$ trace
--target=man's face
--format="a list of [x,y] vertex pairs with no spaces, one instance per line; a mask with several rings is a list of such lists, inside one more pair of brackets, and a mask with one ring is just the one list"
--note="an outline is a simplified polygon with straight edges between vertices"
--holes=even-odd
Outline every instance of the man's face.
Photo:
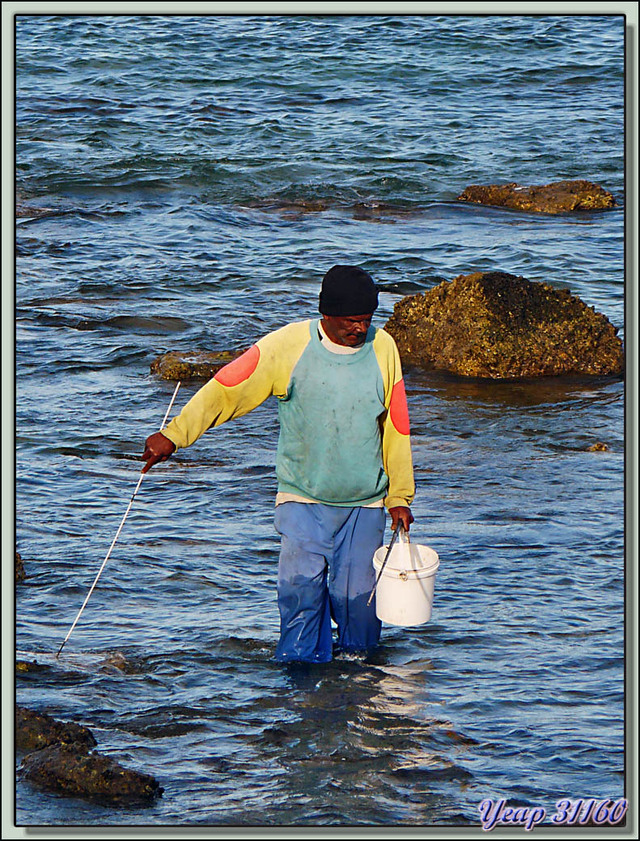
[[373,313],[370,314],[340,317],[338,316],[323,316],[322,325],[328,337],[337,344],[350,347],[357,347],[363,343],[371,323],[373,317]]

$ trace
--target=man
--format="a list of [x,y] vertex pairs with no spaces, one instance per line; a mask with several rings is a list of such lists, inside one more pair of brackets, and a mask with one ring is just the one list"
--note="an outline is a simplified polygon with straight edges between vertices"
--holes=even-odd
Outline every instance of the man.
[[379,643],[381,624],[375,614],[375,600],[366,605],[376,580],[372,557],[383,542],[386,505],[395,530],[400,523],[409,531],[414,487],[407,406],[399,355],[393,338],[383,330],[370,326],[378,301],[378,291],[370,275],[358,267],[338,265],[329,270],[323,279],[318,306],[323,318],[295,322],[269,334],[219,372],[197,392],[166,428],[146,439],[143,473],[178,449],[192,444],[208,429],[249,412],[273,394],[278,398],[280,429],[276,462],[277,488],[275,525],[282,538],[278,578],[278,600],[281,622],[276,658],[281,661],[327,662],[332,659],[332,618],[338,629],[338,651],[366,652]]

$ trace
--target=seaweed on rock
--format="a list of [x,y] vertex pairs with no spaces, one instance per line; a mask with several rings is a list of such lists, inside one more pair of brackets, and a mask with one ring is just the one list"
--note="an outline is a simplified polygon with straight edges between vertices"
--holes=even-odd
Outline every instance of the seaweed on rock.
[[394,311],[385,328],[396,340],[403,363],[427,369],[441,370],[467,377],[499,379],[518,379],[572,375],[621,376],[624,365],[622,342],[615,327],[606,318],[566,290],[502,272],[462,274],[452,281],[446,281],[422,294],[405,297],[395,304]]

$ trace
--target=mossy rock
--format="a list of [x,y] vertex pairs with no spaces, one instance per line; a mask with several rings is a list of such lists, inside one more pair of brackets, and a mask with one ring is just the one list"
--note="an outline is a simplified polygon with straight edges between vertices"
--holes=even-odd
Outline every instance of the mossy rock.
[[153,777],[124,767],[110,757],[103,756],[96,752],[78,752],[76,745],[56,744],[26,755],[20,767],[20,777],[41,788],[61,794],[89,798],[111,803],[133,803],[151,801],[162,794],[163,790]]
[[201,351],[187,352],[170,351],[154,359],[150,367],[150,373],[167,380],[208,380],[216,374],[220,369],[240,355],[242,351],[199,352]]
[[[15,737],[16,748],[22,751],[35,751],[56,744],[74,744],[77,750],[87,750],[98,745],[90,730],[78,724],[58,721],[45,713],[39,713],[23,707],[16,706]],[[32,670],[27,667],[26,671]]]
[[18,659],[15,664],[15,669],[16,673],[24,674],[27,673],[34,673],[48,671],[49,667],[39,663],[35,660],[29,661]]
[[613,195],[602,187],[586,180],[566,180],[545,185],[531,186],[522,186],[516,183],[510,183],[502,185],[470,185],[456,198],[461,201],[546,213],[556,213],[610,209],[616,205]]
[[124,767],[110,757],[106,757],[93,750],[97,743],[90,730],[80,725],[59,721],[46,714],[16,706],[15,746],[18,751],[26,753],[20,767],[20,777],[43,789],[58,793],[117,803],[128,803],[149,801],[161,795],[163,790],[153,777]]
[[395,304],[394,311],[385,328],[395,339],[404,364],[471,377],[498,379],[517,379],[572,375],[620,376],[623,372],[624,358],[622,343],[615,328],[606,318],[566,290],[501,272],[463,274],[451,281],[446,281],[422,294],[405,297]]

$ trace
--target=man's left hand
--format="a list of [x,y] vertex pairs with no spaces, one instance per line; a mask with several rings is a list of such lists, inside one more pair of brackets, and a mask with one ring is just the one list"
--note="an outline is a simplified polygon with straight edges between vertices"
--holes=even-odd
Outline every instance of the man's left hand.
[[392,519],[391,525],[391,529],[395,531],[399,522],[401,522],[408,533],[411,523],[414,523],[414,518],[409,507],[399,506],[388,509]]

